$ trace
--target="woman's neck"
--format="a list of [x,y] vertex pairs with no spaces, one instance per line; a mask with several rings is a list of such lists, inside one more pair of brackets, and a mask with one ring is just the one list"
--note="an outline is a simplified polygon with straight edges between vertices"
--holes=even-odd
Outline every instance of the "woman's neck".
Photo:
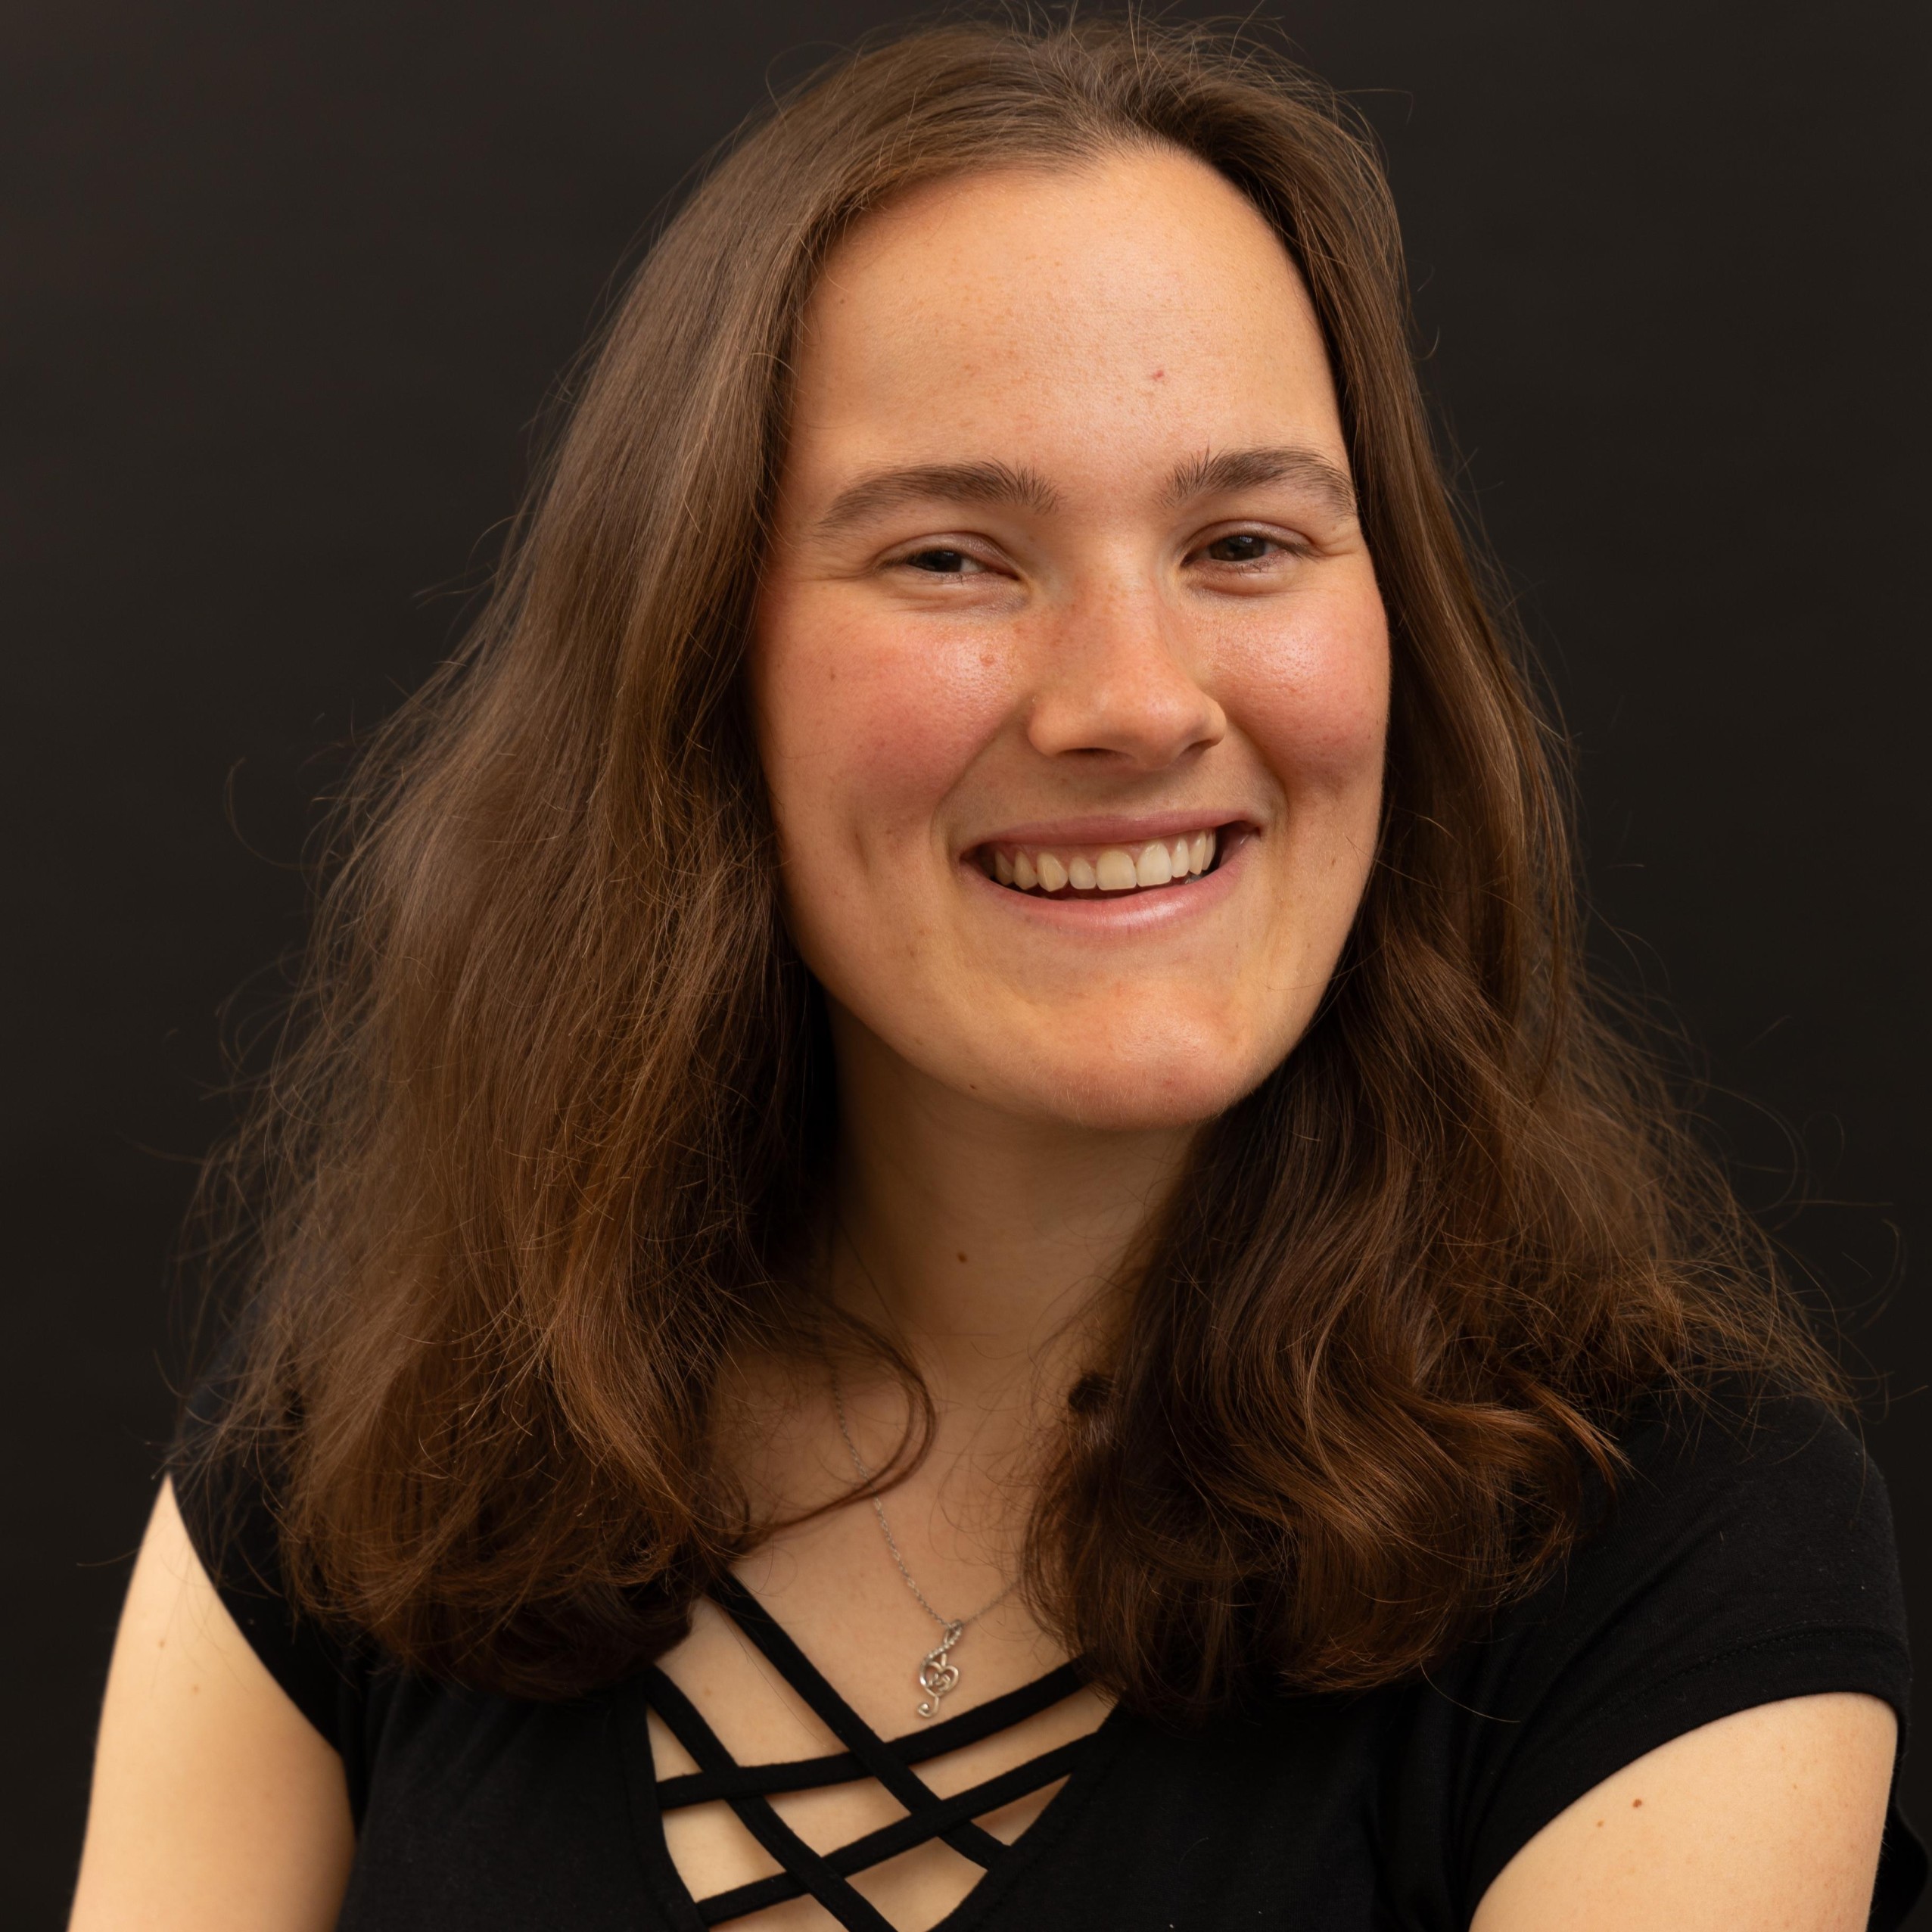
[[1136,1237],[1185,1162],[1193,1128],[1112,1132],[1016,1117],[984,1104],[924,1075],[849,1021],[838,1035],[841,1118],[830,1288],[844,1306],[887,1329],[913,1356],[939,1406],[999,1405],[1078,1373],[1080,1343]]

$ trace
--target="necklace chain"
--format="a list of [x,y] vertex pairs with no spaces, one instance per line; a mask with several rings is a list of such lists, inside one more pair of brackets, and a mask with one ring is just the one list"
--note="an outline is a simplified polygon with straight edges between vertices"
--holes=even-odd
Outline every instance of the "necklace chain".
[[[891,1557],[907,1588],[918,1604],[941,1629],[941,1643],[925,1657],[916,1677],[920,1688],[927,1693],[927,1699],[917,1707],[919,1717],[929,1719],[936,1714],[940,1700],[958,1685],[959,1670],[949,1656],[969,1626],[982,1619],[1006,1599],[1014,1586],[1009,1582],[996,1596],[964,1619],[949,1619],[934,1607],[910,1572],[894,1534],[882,1498],[875,1493],[869,1499]],[[849,1425],[836,1367],[831,1370],[831,1387],[838,1426],[854,1469],[861,1482],[870,1482],[875,1473],[860,1456]]]

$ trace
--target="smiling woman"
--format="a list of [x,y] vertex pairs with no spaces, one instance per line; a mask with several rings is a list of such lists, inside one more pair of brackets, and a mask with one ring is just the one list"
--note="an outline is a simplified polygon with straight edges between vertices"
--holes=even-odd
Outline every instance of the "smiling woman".
[[1641,1060],[1595,1014],[1578,965],[1564,816],[1541,723],[1458,540],[1410,363],[1396,228],[1370,151],[1308,76],[1209,35],[1092,23],[929,30],[839,64],[745,135],[666,231],[614,317],[470,649],[387,730],[348,808],[301,1013],[251,1133],[217,1173],[244,1208],[245,1314],[191,1405],[135,1579],[111,1676],[76,1927],[857,1928],[1619,1927],[1896,1925],[1924,1864],[1887,1802],[1908,1672],[1884,1489],[1837,1415],[1840,1387],[1753,1234]]
[[892,1062],[1013,1115],[1134,1131],[1192,1128],[1255,1088],[1306,1029],[1352,923],[1377,842],[1388,700],[1389,629],[1349,480],[1349,454],[1318,320],[1295,266],[1252,204],[1199,160],[1147,145],[1079,164],[980,173],[912,191],[867,221],[833,254],[801,321],[789,443],[748,667],[762,764],[786,866],[792,937],[829,1002],[842,1082],[876,1041]]

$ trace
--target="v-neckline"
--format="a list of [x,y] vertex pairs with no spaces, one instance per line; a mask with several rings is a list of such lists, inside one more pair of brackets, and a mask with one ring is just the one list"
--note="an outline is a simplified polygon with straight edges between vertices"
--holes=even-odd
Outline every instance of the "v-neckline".
[[[1079,1810],[1121,1738],[1124,1714],[1117,1706],[1090,1731],[944,1799],[917,1778],[911,1766],[993,1735],[1062,1700],[1084,1681],[1076,1661],[956,1716],[885,1738],[861,1718],[764,1606],[734,1579],[711,1591],[711,1597],[781,1675],[843,1749],[810,1759],[740,1766],[689,1700],[660,1669],[643,1672],[622,1703],[622,1747],[633,1820],[647,1878],[679,1932],[705,1932],[782,1902],[777,1896],[741,1906],[730,1918],[706,1918],[705,1905],[782,1887],[784,1896],[810,1896],[847,1932],[899,1932],[837,1869],[839,1860],[873,1847],[852,1875],[940,1838],[984,1868],[964,1896],[925,1932],[970,1932]],[[664,1829],[665,1810],[716,1800],[726,1802],[779,1868],[779,1874],[697,1898],[675,1865]],[[885,1790],[905,1815],[821,1855],[779,1818],[766,1795],[869,1779]],[[1056,1780],[1061,1786],[1012,1843],[993,1837],[973,1820]],[[653,1709],[699,1768],[694,1772],[659,1777],[649,1730]]]

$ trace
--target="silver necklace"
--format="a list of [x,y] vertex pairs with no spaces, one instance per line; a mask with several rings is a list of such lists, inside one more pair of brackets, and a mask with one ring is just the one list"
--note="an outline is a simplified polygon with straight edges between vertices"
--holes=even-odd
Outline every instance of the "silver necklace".
[[[916,1683],[926,1697],[916,1706],[918,1717],[929,1720],[937,1715],[941,1700],[958,1687],[961,1672],[950,1657],[969,1626],[986,1616],[1010,1594],[1013,1586],[1010,1582],[996,1596],[967,1617],[949,1619],[932,1606],[910,1573],[892,1532],[882,1498],[875,1494],[870,1500],[889,1553],[906,1585],[920,1607],[941,1627],[941,1641],[923,1657],[916,1673]],[[838,1425],[854,1467],[861,1482],[870,1482],[874,1473],[861,1458],[848,1424],[841,1387],[835,1369],[831,1373],[831,1386]]]

